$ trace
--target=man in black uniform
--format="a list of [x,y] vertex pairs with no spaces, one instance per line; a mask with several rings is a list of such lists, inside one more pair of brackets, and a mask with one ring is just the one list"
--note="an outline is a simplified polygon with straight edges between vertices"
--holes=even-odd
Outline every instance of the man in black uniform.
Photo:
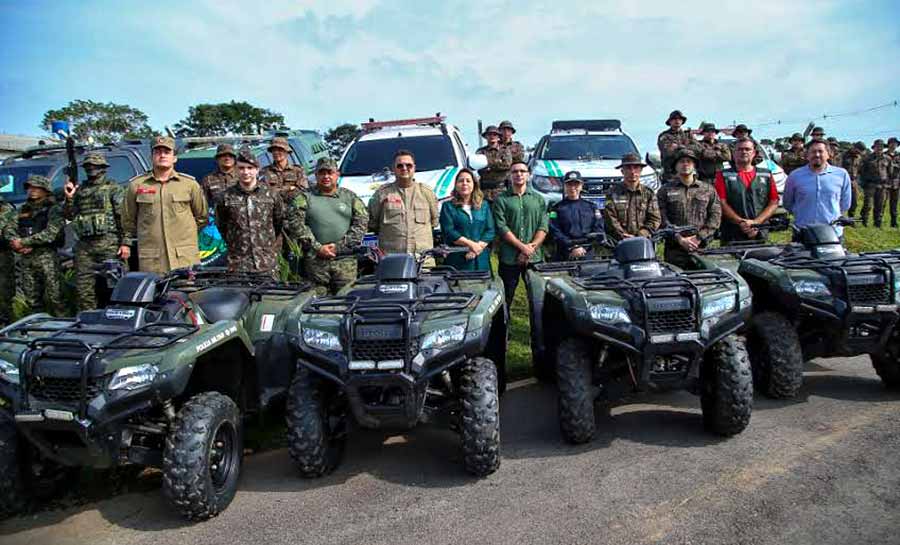
[[578,171],[570,171],[564,175],[565,190],[565,198],[553,206],[550,211],[549,229],[555,242],[556,248],[553,261],[563,261],[593,256],[593,250],[589,247],[573,245],[572,240],[584,237],[590,233],[603,233],[604,227],[601,210],[592,202],[580,198],[583,187],[583,182]]

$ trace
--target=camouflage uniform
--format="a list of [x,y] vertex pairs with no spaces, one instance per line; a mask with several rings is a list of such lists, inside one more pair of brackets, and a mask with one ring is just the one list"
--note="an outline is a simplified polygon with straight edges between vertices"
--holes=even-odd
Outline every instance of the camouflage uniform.
[[852,196],[850,208],[848,210],[848,217],[854,217],[858,206],[858,196],[861,192],[859,180],[865,147],[863,145],[861,150],[857,146],[853,146],[843,157],[842,166],[848,173],[851,179],[852,189]]
[[898,197],[900,194],[900,153],[894,152],[887,150],[883,153],[889,158],[888,175],[888,183],[886,187],[888,198],[888,203],[892,227],[898,227],[897,217]]
[[501,147],[497,148],[489,146],[485,146],[478,149],[477,153],[486,155],[488,162],[488,167],[479,170],[479,184],[487,200],[492,201],[497,194],[505,190],[509,169],[511,165],[511,158],[508,151]]
[[[780,159],[780,164],[785,173],[789,175],[794,170],[807,164],[806,151],[802,146],[798,150],[790,149],[782,152]],[[796,141],[803,142],[803,136],[799,133],[794,133],[791,137],[791,143]]]
[[[659,190],[657,194],[662,222],[662,226],[695,226],[698,230],[697,236],[701,239],[711,237],[720,226],[722,213],[720,201],[714,187],[710,184],[695,179],[687,186],[679,180],[666,183]],[[667,240],[665,247],[665,260],[683,268],[689,268],[692,261],[690,255],[674,240]]]
[[15,294],[15,261],[14,252],[10,249],[7,234],[17,232],[18,216],[15,207],[0,197],[0,324],[6,325],[12,321],[12,300]]
[[[357,259],[353,255],[329,259],[318,258],[317,253],[323,245],[334,243],[337,254],[346,253],[361,245],[368,225],[368,212],[364,203],[350,189],[340,188],[328,195],[321,193],[317,187],[306,193],[300,194],[292,203],[286,229],[287,233],[301,244],[307,256],[304,262],[304,270],[308,279],[314,283],[317,295],[333,294],[357,278]],[[320,159],[319,164],[334,161]]]
[[510,155],[512,161],[520,162],[525,160],[525,147],[519,142],[511,139],[509,142],[502,142],[502,130],[506,128],[512,129],[513,133],[517,132],[510,121],[502,121],[499,126],[499,130],[501,131],[501,138],[500,147]]
[[21,273],[20,284],[29,312],[47,311],[57,316],[66,314],[62,298],[61,281],[57,252],[64,240],[64,219],[62,210],[52,196],[50,180],[42,176],[31,176],[24,185],[43,188],[48,192],[48,196],[39,200],[28,200],[20,207],[17,223],[4,235],[7,240],[18,239],[23,246],[32,250],[28,253],[22,254],[20,259]]
[[721,170],[724,162],[732,160],[731,155],[731,149],[725,144],[717,141],[709,142],[702,140],[696,144],[698,157],[696,168],[698,176],[701,180],[712,183],[715,178],[716,171]]
[[278,194],[262,182],[258,182],[253,189],[247,190],[239,183],[226,190],[222,195],[216,209],[218,227],[228,248],[227,261],[229,270],[256,273],[275,273],[278,266],[278,253],[272,243],[278,233],[282,230],[285,218],[285,204]]
[[71,199],[67,199],[63,210],[65,219],[71,221],[73,231],[78,238],[74,250],[74,259],[76,298],[79,311],[89,310],[97,307],[97,298],[95,288],[95,266],[108,259],[117,259],[119,247],[125,243],[122,215],[125,188],[115,181],[105,177],[105,169],[109,165],[101,154],[91,153],[85,159],[82,165],[93,165],[104,168],[97,177],[84,182]]
[[606,232],[615,243],[625,238],[626,233],[631,235],[649,237],[659,228],[661,220],[657,199],[652,189],[640,184],[634,189],[629,189],[623,184],[619,184],[612,187],[606,196],[603,213]]
[[[285,204],[289,204],[300,192],[308,189],[309,185],[304,167],[288,163],[283,169],[273,163],[260,171],[259,176],[260,181],[264,182],[273,190],[281,194]],[[284,150],[288,153],[292,151],[287,139],[282,137],[275,137],[268,148],[270,152],[276,148]]]
[[829,158],[828,163],[834,166],[839,166],[842,162],[842,156],[839,145],[836,139],[830,138],[828,140],[829,154]]
[[[232,168],[228,173],[223,172],[217,167],[216,171],[205,176],[200,183],[206,197],[209,208],[214,209],[218,202],[218,200],[225,191],[237,183],[238,179],[236,168]],[[236,160],[237,156],[233,148],[230,144],[223,144],[218,146],[217,151],[215,156],[216,160],[223,155],[232,155]]]
[[875,227],[881,227],[884,203],[884,193],[890,179],[890,158],[883,152],[872,152],[863,160],[861,168],[861,180],[865,195],[861,214],[863,225],[868,225],[868,213],[871,208],[873,217],[873,223]]
[[676,151],[683,147],[695,149],[696,142],[689,131],[670,129],[661,133],[658,137],[658,146],[663,167],[663,180],[675,179],[676,175],[673,158]]

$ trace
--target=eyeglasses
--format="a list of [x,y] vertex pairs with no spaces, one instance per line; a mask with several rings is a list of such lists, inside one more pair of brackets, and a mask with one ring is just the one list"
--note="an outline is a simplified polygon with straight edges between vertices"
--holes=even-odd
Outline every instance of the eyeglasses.
[[513,174],[527,174],[528,172],[528,170],[520,169],[516,169],[514,170],[510,170],[510,173]]
[[396,163],[395,165],[395,169],[412,169],[416,166],[414,163]]

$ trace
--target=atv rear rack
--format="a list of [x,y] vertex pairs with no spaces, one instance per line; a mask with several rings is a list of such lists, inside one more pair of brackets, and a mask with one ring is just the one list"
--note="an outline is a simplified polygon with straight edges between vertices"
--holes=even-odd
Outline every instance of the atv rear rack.
[[[63,318],[45,317],[0,329],[0,343],[12,343],[26,346],[19,356],[18,365],[23,408],[29,410],[29,380],[33,374],[36,363],[40,358],[51,358],[55,360],[70,360],[78,366],[80,387],[79,406],[79,417],[86,418],[88,378],[96,358],[105,351],[116,350],[157,350],[165,348],[196,332],[199,327],[179,322],[153,322],[132,330],[125,330],[104,325],[86,324],[75,318]],[[96,336],[109,338],[100,342],[89,342],[75,336]],[[16,334],[27,335],[33,333],[48,333],[47,337],[25,338],[12,335]],[[46,326],[49,322],[68,323],[60,328]],[[157,338],[162,342],[149,342]],[[73,336],[67,339],[63,335]]]
[[232,272],[224,268],[205,268],[200,270],[179,271],[162,279],[162,283],[167,283],[163,291],[176,290],[190,293],[216,287],[239,288],[244,288],[255,294],[266,295],[294,295],[309,290],[312,285],[308,282],[286,282],[275,280],[270,274],[264,273]]

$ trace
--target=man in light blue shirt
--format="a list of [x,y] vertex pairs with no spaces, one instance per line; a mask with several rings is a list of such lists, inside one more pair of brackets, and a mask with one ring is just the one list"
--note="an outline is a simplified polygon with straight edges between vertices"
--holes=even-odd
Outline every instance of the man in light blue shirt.
[[[827,143],[823,140],[813,140],[806,144],[806,153],[808,164],[792,171],[787,180],[783,196],[783,204],[794,216],[794,223],[798,228],[813,224],[829,224],[840,216],[842,212],[848,210],[851,203],[851,180],[846,170],[829,164],[830,153]],[[843,230],[842,226],[834,226],[838,236],[842,236]]]

